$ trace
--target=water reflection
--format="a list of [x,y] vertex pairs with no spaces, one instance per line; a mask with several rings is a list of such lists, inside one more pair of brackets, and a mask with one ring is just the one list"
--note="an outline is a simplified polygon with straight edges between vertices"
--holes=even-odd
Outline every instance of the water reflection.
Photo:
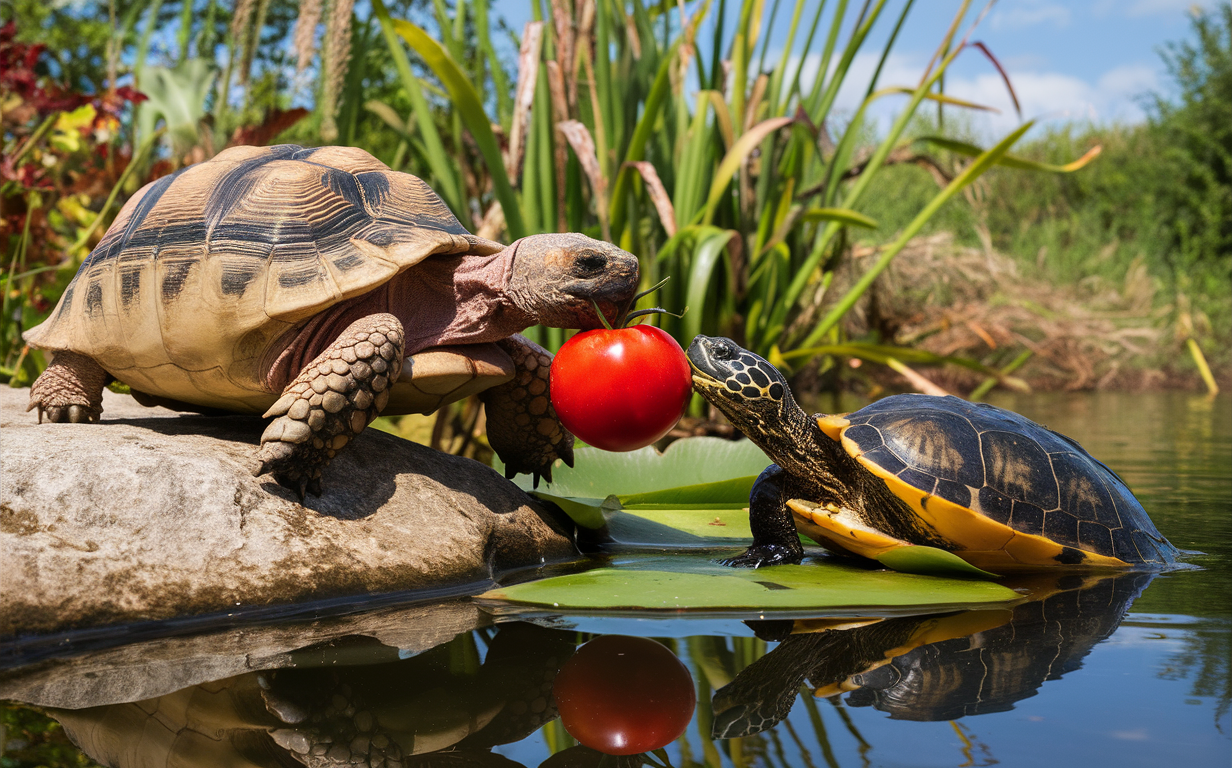
[[[406,660],[384,661],[394,650],[363,639],[306,649],[296,656],[297,667],[241,675],[139,702],[70,710],[49,710],[86,754],[102,763],[123,768],[170,765],[227,766],[366,766],[388,768],[423,764],[421,756],[444,753],[433,765],[482,766],[516,764],[490,751],[493,746],[520,740],[557,716],[550,689],[559,667],[574,651],[577,634],[522,623],[502,626],[496,633],[471,632],[426,653]],[[345,666],[334,665],[341,649],[349,660],[378,662]],[[487,647],[482,662],[478,643]]]
[[[138,702],[49,711],[87,755],[103,763],[123,768],[172,765],[310,766],[517,765],[491,748],[519,741],[557,718],[551,683],[584,634],[515,622],[461,634],[452,641],[407,659],[371,638],[348,637],[294,652],[288,667],[239,675]],[[846,695],[848,707],[873,707],[899,720],[946,720],[1008,710],[1048,682],[1077,669],[1093,646],[1116,630],[1129,605],[1153,576],[1137,573],[1118,576],[1052,577],[1015,584],[1026,592],[1023,602],[1009,609],[954,612],[934,615],[747,622],[761,640],[777,645],[733,676],[715,667],[716,653],[706,643],[724,644],[722,638],[698,637],[689,642],[692,663],[710,669],[709,680],[731,680],[714,694],[710,729],[715,739],[727,739],[765,732],[786,718],[805,680],[816,698]],[[597,754],[575,748],[549,764],[597,764]]]
[[[1085,584],[1022,585],[1034,598],[1006,611],[907,617],[865,617],[754,625],[759,636],[739,622],[563,618],[569,631],[517,622],[499,624],[468,601],[390,609],[312,623],[248,627],[178,638],[127,637],[123,648],[70,648],[63,658],[34,657],[0,673],[0,696],[42,704],[94,758],[112,766],[315,766],[358,765],[521,765],[553,768],[599,764],[602,756],[572,744],[545,693],[549,677],[589,632],[688,638],[669,642],[699,680],[698,710],[685,736],[668,748],[674,766],[918,765],[1001,764],[1073,766],[1228,765],[1232,695],[1232,515],[1232,397],[1209,401],[1179,395],[1082,397],[1066,394],[1002,403],[1063,432],[1083,436],[1083,444],[1126,479],[1164,533],[1179,546],[1208,553],[1192,560],[1204,569],[1161,574],[1137,600],[1149,577],[1137,574]],[[0,763],[18,765],[77,764],[66,758],[16,757],[19,740],[37,741],[30,708],[11,718],[0,721]],[[744,739],[715,740],[712,733],[736,733],[744,706],[744,723],[779,724]],[[804,681],[827,698],[798,695]]]
[[872,706],[896,719],[926,721],[945,720],[1012,709],[1015,702],[1035,694],[1042,683],[1075,670],[1092,647],[1115,631],[1130,603],[1154,577],[1150,573],[1135,573],[1118,576],[1067,576],[1016,584],[1029,589],[1030,599],[1009,610],[966,611],[940,615],[819,622],[748,622],[760,638],[782,642],[715,693],[713,734],[717,739],[747,736],[769,729],[788,716],[801,684],[807,680],[816,698],[847,694],[848,706]]

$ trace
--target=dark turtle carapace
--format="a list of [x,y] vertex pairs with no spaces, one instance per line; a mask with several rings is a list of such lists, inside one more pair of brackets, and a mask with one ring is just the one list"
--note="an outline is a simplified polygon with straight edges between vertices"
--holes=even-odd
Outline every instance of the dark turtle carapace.
[[30,346],[53,352],[53,361],[31,388],[30,408],[52,421],[98,421],[104,387],[112,378],[129,385],[139,402],[183,409],[255,413],[274,418],[263,436],[255,473],[270,472],[278,482],[299,492],[319,492],[321,475],[334,455],[380,414],[429,413],[444,404],[478,392],[486,406],[489,440],[510,471],[548,476],[556,458],[572,462],[572,438],[558,421],[547,397],[549,353],[516,334],[534,324],[568,328],[601,327],[596,306],[613,322],[624,315],[638,287],[638,259],[613,245],[576,234],[534,235],[507,246],[469,234],[430,187],[412,175],[393,171],[361,149],[284,147],[237,147],[145,186],[131,198],[76,275],[48,320],[24,334]]
[[1178,551],[1158,531],[1123,481],[1074,441],[1007,410],[954,398],[912,394],[887,397],[849,415],[807,415],[795,402],[782,374],[766,361],[727,339],[698,336],[688,350],[695,388],[774,461],[755,482],[749,503],[754,545],[727,564],[746,567],[800,562],[803,552],[796,529],[835,552],[873,558],[901,546],[924,545],[947,550],[978,567],[994,572],[1062,566],[1164,566],[1176,562]]

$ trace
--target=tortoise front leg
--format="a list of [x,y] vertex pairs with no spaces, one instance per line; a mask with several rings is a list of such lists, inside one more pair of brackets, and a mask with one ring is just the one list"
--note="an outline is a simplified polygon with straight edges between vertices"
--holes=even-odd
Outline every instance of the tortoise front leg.
[[305,491],[319,496],[321,475],[334,455],[379,415],[389,399],[389,385],[400,375],[404,353],[404,332],[400,321],[391,314],[381,313],[365,317],[351,324],[333,344],[312,361],[284,391],[282,397],[266,412],[265,417],[276,417],[263,433],[254,476],[271,473],[279,484],[297,492],[303,499]]
[[750,525],[753,535],[753,545],[740,555],[720,562],[725,565],[736,567],[747,567],[758,568],[765,565],[799,564],[803,557],[803,551],[791,511],[786,507],[786,501],[792,497],[788,488],[793,482],[790,475],[778,465],[772,464],[761,473],[755,482],[750,497]]
[[549,376],[552,354],[518,334],[496,343],[513,359],[515,374],[509,382],[486,390],[479,395],[485,406],[489,444],[505,464],[505,476],[511,479],[518,473],[531,473],[536,487],[541,476],[551,482],[552,464],[560,457],[568,466],[573,467],[573,436],[561,425],[549,398]]
[[50,364],[31,386],[30,399],[26,411],[37,408],[40,424],[45,416],[52,423],[70,422],[74,423],[97,422],[102,411],[102,390],[112,378],[97,362],[88,356],[65,350],[56,352]]

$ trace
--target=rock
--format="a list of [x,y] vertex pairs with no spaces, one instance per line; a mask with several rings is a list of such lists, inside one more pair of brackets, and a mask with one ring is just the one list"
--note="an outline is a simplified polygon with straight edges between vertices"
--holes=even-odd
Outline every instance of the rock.
[[[297,666],[333,666],[359,655],[368,664],[385,655],[387,661],[414,656],[452,640],[456,635],[493,624],[493,618],[470,600],[456,599],[441,602],[367,610],[362,613],[299,621],[244,625],[211,631],[192,626],[193,633],[139,640],[127,635],[112,638],[109,647],[94,649],[49,647],[59,636],[38,636],[33,642],[12,644],[42,657],[15,657],[22,667],[0,670],[0,698],[48,707],[76,709],[152,699],[196,685],[248,673]],[[50,655],[67,652],[66,658]]]
[[524,493],[486,466],[368,429],[332,463],[323,479],[324,493],[300,503],[289,490],[249,472],[264,422],[250,417],[181,415],[161,408],[142,408],[129,397],[106,392],[101,424],[37,424],[35,415],[24,410],[29,392],[0,387],[0,558],[4,563],[0,596],[0,638],[208,614],[223,620],[277,614],[325,601],[357,607],[372,595],[414,591],[437,598],[483,592],[501,572],[576,557],[566,527]]

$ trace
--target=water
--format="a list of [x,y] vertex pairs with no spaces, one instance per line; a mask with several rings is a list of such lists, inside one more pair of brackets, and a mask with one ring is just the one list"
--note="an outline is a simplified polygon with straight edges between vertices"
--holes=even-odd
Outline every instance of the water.
[[[40,714],[49,713],[96,759],[111,765],[381,765],[540,765],[573,743],[548,703],[552,677],[586,633],[656,637],[686,663],[700,696],[686,734],[665,749],[670,765],[781,766],[1229,766],[1232,750],[1232,398],[1166,394],[1059,394],[1007,397],[995,401],[1072,436],[1121,475],[1135,491],[1158,526],[1199,568],[1160,574],[1021,579],[1010,584],[1031,598],[1009,610],[844,619],[826,624],[748,618],[503,617],[499,623],[467,601],[391,608],[297,625],[240,629],[203,636],[155,639],[42,662],[4,674],[28,679],[24,697],[44,708],[5,705],[0,766],[79,764],[81,757]],[[654,704],[650,692],[633,707],[632,717],[655,722],[667,717],[673,702]],[[549,765],[598,765],[598,756],[574,749],[553,758]]]

